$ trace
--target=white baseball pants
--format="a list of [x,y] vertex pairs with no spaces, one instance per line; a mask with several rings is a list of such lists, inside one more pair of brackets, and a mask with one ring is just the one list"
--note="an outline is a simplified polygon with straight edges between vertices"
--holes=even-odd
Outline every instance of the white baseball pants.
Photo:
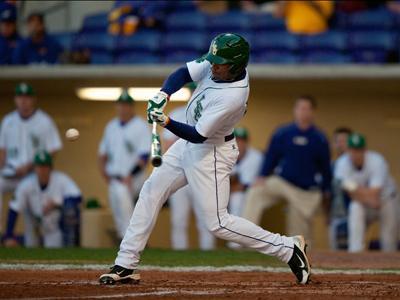
[[195,199],[199,205],[208,230],[218,237],[230,241],[236,242],[265,254],[275,256],[285,262],[289,261],[293,253],[294,242],[292,238],[269,232],[254,224],[242,218],[228,214],[227,208],[229,200],[229,191],[230,185],[229,176],[238,156],[237,146],[235,140],[217,146],[210,144],[192,144],[180,139],[172,145],[164,156],[164,161],[162,166],[153,170],[152,174],[145,183],[141,191],[138,202],[134,210],[130,223],[120,247],[115,264],[131,269],[137,268],[140,258],[140,254],[144,249],[150,234],[154,226],[161,207],[171,194],[188,183]]

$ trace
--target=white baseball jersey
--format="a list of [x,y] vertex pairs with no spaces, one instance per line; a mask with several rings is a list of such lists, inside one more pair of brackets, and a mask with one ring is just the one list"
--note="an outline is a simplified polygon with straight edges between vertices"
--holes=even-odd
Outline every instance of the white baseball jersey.
[[2,122],[0,132],[0,148],[6,150],[6,161],[5,166],[2,171],[2,174],[6,176],[11,176],[15,174],[15,169],[32,161],[36,152],[39,150],[45,150],[49,152],[59,151],[62,147],[62,143],[57,129],[53,121],[49,115],[38,108],[32,116],[27,119],[23,119],[17,111],[14,111],[5,116]]
[[109,176],[127,176],[138,163],[141,155],[149,153],[151,145],[151,132],[147,123],[141,117],[135,116],[123,126],[118,118],[113,119],[107,124],[99,149],[99,155],[107,155],[106,171]]
[[186,113],[187,124],[194,126],[199,134],[208,138],[204,143],[218,144],[224,141],[224,137],[232,134],[235,125],[239,122],[246,112],[249,92],[249,80],[247,72],[243,79],[235,82],[218,83],[212,80],[212,73],[209,62],[205,60],[201,61],[198,60],[186,63],[191,77],[197,84],[197,86],[187,106]]
[[396,192],[396,186],[394,181],[389,172],[388,164],[383,156],[377,152],[368,150],[365,154],[364,166],[359,170],[355,168],[348,154],[342,155],[337,161],[335,166],[334,177],[339,180],[343,181],[348,180],[352,180],[361,186],[373,188],[382,188],[381,197],[385,198],[389,197]]
[[[186,106],[181,106],[170,112],[169,117],[176,121],[183,123],[186,123]],[[164,129],[163,132],[163,139],[166,140],[177,140],[178,138],[177,136],[167,129]]]
[[247,147],[246,153],[243,158],[239,161],[237,163],[233,169],[233,174],[237,174],[241,183],[248,186],[252,184],[258,176],[262,161],[262,156],[261,152],[251,147]]

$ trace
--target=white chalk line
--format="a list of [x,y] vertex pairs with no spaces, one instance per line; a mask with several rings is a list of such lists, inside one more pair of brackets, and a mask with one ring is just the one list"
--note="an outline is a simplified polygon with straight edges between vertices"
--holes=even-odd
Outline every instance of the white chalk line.
[[[174,267],[147,265],[141,265],[138,270],[149,271],[185,272],[258,272],[281,273],[289,273],[291,272],[289,268],[277,267],[272,267],[244,265],[236,265],[219,267],[209,266],[178,266]],[[100,264],[46,264],[10,263],[0,263],[0,270],[45,270],[49,271],[68,270],[88,270],[105,271],[109,270],[110,265]],[[360,275],[364,274],[379,275],[377,274],[385,275],[387,274],[400,275],[400,269],[333,269],[313,268],[311,273],[320,275],[331,274]]]

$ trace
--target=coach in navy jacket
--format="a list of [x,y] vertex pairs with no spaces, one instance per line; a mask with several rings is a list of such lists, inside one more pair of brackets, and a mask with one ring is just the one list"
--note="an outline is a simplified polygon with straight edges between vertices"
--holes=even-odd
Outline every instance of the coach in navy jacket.
[[294,108],[294,122],[278,128],[273,135],[266,153],[257,183],[249,191],[244,213],[244,217],[259,225],[264,210],[270,207],[280,200],[284,200],[288,203],[287,230],[289,235],[303,234],[307,239],[311,239],[311,224],[312,218],[321,203],[324,194],[329,194],[331,183],[331,173],[329,144],[325,134],[314,125],[314,113],[316,106],[316,100],[311,96],[302,96],[296,100]]

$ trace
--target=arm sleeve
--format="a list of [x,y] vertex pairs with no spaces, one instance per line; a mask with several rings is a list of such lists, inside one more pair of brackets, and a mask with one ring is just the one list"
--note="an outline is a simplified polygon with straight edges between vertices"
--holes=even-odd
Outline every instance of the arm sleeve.
[[106,155],[107,153],[107,128],[106,128],[100,143],[99,145],[98,154],[102,156],[102,155]]
[[164,82],[161,91],[165,92],[166,94],[171,95],[177,91],[185,85],[185,84],[193,81],[190,75],[187,67],[186,66],[178,69],[174,72],[168,76],[168,77]]
[[56,126],[54,122],[50,119],[50,123],[48,127],[48,131],[46,137],[46,149],[48,152],[52,152],[60,150],[62,147],[62,143],[60,138],[59,133]]
[[198,132],[194,126],[193,126],[175,121],[171,118],[168,124],[165,128],[166,128],[179,137],[188,141],[192,143],[203,143],[207,138],[198,133]]
[[371,175],[372,175],[369,182],[369,187],[372,188],[382,188],[388,175],[388,166],[386,162],[383,158],[378,158],[374,163],[373,171]]
[[5,149],[6,147],[6,138],[4,124],[5,126],[4,122],[5,124],[4,119],[0,126],[0,147],[1,149]]
[[197,82],[201,81],[208,73],[210,69],[210,64],[207,60],[201,59],[197,59],[199,60],[192,61],[187,63],[187,68],[192,79],[192,81]]
[[278,134],[274,134],[269,145],[266,152],[265,153],[262,165],[260,171],[260,176],[266,176],[270,175],[279,163],[280,159],[281,159],[283,154],[282,151],[282,137]]
[[140,138],[138,141],[137,148],[138,153],[140,156],[144,155],[149,154],[151,146],[152,139],[151,138],[152,135],[151,130],[150,130],[148,125],[143,121],[142,126]]
[[336,162],[334,166],[334,174],[333,174],[335,179],[342,181],[349,179],[350,175],[350,171],[349,164],[348,165],[349,160],[347,156],[341,156]]
[[328,191],[331,189],[332,177],[332,173],[330,161],[330,152],[329,145],[326,139],[324,139],[322,144],[322,148],[320,152],[320,170],[319,170],[322,176],[322,187],[323,191]]

